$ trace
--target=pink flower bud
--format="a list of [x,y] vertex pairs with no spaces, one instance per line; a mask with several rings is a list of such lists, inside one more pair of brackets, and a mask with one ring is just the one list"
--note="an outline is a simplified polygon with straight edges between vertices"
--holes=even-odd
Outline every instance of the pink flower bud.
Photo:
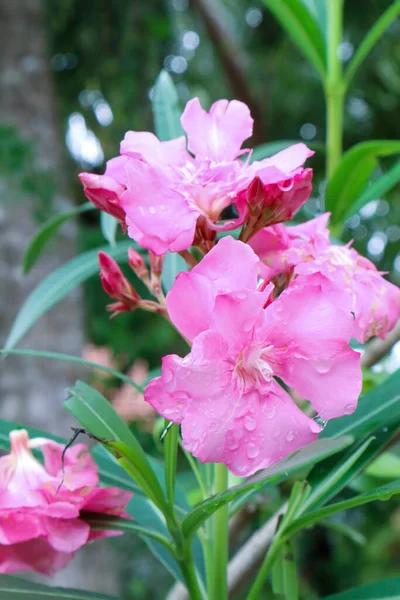
[[159,278],[161,276],[163,265],[164,259],[164,255],[159,256],[150,251],[148,253],[151,271],[152,276]]
[[108,255],[100,250],[99,254],[100,276],[103,288],[110,297],[119,301],[110,305],[106,308],[114,312],[113,317],[120,312],[129,312],[137,307],[141,299],[137,292],[123,274],[118,264]]
[[101,210],[113,216],[121,222],[125,223],[125,212],[119,204],[119,196],[125,191],[125,187],[112,178],[105,175],[100,175],[89,173],[80,173],[79,178],[84,187],[84,192],[87,198]]
[[129,266],[138,277],[143,280],[149,280],[149,272],[146,266],[143,257],[136,251],[131,246],[128,250],[128,258]]

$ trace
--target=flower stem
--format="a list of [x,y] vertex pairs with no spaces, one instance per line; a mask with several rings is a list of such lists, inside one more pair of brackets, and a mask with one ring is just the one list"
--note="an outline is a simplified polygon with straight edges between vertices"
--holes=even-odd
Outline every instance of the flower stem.
[[[218,510],[213,517],[212,526],[212,537],[211,541],[213,550],[213,566],[214,570],[211,584],[211,588],[209,596],[211,600],[227,600],[227,575],[228,553],[228,504]],[[228,483],[228,471],[226,466],[218,463],[214,467],[214,494],[223,492],[227,489]]]
[[278,533],[276,535],[268,552],[267,553],[263,563],[251,588],[248,595],[246,596],[246,600],[257,600],[262,589],[269,572],[269,571],[272,566],[280,548],[282,540],[280,538]]
[[189,267],[192,268],[198,264],[198,262],[191,252],[188,250],[183,250],[178,253],[186,262]]
[[200,588],[197,578],[193,560],[191,552],[188,551],[183,559],[180,563],[181,568],[187,589],[189,593],[190,600],[203,600],[203,595]]
[[328,53],[327,78],[325,87],[327,132],[326,135],[327,165],[326,170],[327,178],[331,177],[340,161],[342,152],[343,124],[344,96],[344,88],[342,74],[342,65],[338,50],[340,44],[342,40],[343,24],[343,0],[335,0],[327,3],[328,41]]

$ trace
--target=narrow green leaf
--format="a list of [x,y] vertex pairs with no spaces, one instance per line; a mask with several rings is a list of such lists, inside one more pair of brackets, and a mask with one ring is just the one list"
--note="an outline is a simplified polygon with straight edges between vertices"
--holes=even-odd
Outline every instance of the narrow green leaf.
[[167,141],[178,137],[184,135],[184,133],[180,122],[181,110],[179,105],[179,101],[175,86],[171,77],[166,70],[162,70],[157,79],[153,90],[152,103],[153,116],[156,136],[162,141]]
[[299,0],[263,0],[268,9],[269,9],[292,40],[300,49],[319,74],[322,81],[325,81],[326,71],[326,47],[324,37],[318,24],[304,4]]
[[349,499],[329,505],[307,513],[297,519],[290,524],[285,531],[285,536],[289,537],[297,532],[337,513],[369,503],[379,500],[386,501],[400,493],[400,478],[396,481],[386,485],[353,497]]
[[118,600],[117,598],[102,594],[66,588],[50,587],[40,584],[20,579],[6,575],[0,575],[0,597],[6,600]]
[[320,520],[319,525],[325,527],[345,536],[358,546],[365,546],[367,542],[367,538],[360,532],[343,521],[336,520],[330,519],[325,519],[321,521]]
[[232,487],[223,493],[212,496],[195,507],[184,519],[182,525],[182,531],[185,536],[191,537],[197,530],[216,510],[241,496],[251,490],[261,488],[268,482],[273,483],[277,483],[290,476],[308,467],[341,450],[350,444],[354,439],[350,437],[345,437],[335,440],[319,440],[298,451],[298,452],[263,471],[257,475],[249,479],[245,483]]
[[369,438],[354,450],[351,448],[340,463],[335,465],[335,468],[326,473],[324,477],[320,478],[312,477],[312,472],[308,479],[312,490],[310,496],[300,509],[302,513],[308,511],[316,506],[326,502],[340,490],[345,486],[348,481],[347,474],[353,466],[366,450],[373,440],[373,438]]
[[365,441],[363,439],[358,445],[354,444],[342,452],[334,456],[328,458],[317,465],[308,476],[308,480],[312,488],[312,493],[306,508],[308,509],[325,504],[339,493],[355,479],[374,459],[391,440],[393,435],[398,427],[399,421],[396,421],[383,429],[379,428],[373,431],[374,436]]
[[69,396],[65,404],[66,409],[81,423],[84,428],[97,437],[107,450],[116,451],[123,456],[118,461],[130,474],[134,474],[136,481],[140,487],[146,486],[145,493],[151,493],[152,500],[161,508],[165,506],[165,498],[157,478],[141,446],[129,428],[119,416],[108,401],[96,390],[82,382],[78,381],[74,387],[69,390]]
[[65,221],[76,216],[76,215],[96,208],[92,203],[88,202],[71,210],[57,215],[49,219],[34,235],[31,239],[24,253],[23,260],[23,273],[27,274],[35,264],[49,241],[58,231]]
[[313,17],[318,24],[325,39],[327,36],[327,15],[326,4],[327,0],[301,0],[304,5],[306,6]]
[[394,578],[379,581],[359,587],[350,589],[346,591],[323,598],[323,600],[399,600],[400,596],[400,578]]
[[166,294],[172,287],[178,274],[183,271],[188,271],[188,266],[185,260],[177,253],[167,252],[164,260],[162,274],[161,278],[163,289]]
[[400,141],[392,140],[371,140],[373,141],[362,142],[354,146],[345,153],[341,161],[327,185],[325,193],[325,203],[326,209],[332,213],[331,218],[331,224],[335,224],[343,222],[343,218],[349,208],[363,192],[374,170],[378,164],[378,157],[392,155],[400,152]]
[[399,183],[400,179],[400,161],[397,161],[385,174],[372,181],[358,197],[354,201],[348,208],[342,219],[344,223],[354,214],[360,210],[363,206],[369,202],[378,198],[386,193]]
[[140,393],[143,393],[144,388],[136,383],[128,376],[116,370],[97,363],[92,362],[82,358],[71,355],[47,351],[42,351],[26,349],[16,350],[5,350],[1,349],[0,354],[11,354],[51,359],[77,363],[95,369],[101,370],[117,378],[131,386]]
[[135,244],[131,241],[117,243],[113,248],[106,246],[86,252],[68,262],[53,272],[40,282],[38,286],[32,291],[19,311],[5,344],[5,350],[9,350],[15,347],[18,343],[31,328],[38,319],[76,287],[92,276],[98,274],[99,270],[98,261],[98,252],[101,250],[106,252],[116,260],[122,262],[127,262],[127,252],[129,247]]
[[111,215],[102,211],[100,213],[100,224],[101,230],[103,235],[106,240],[111,246],[115,246],[116,240],[116,235],[117,229],[119,224],[117,219]]
[[81,512],[79,517],[90,525],[91,529],[103,531],[119,531],[125,533],[134,533],[143,538],[148,538],[157,541],[166,547],[169,551],[173,551],[172,541],[155,530],[138,525],[135,521],[98,513],[89,513]]
[[283,582],[283,592],[286,600],[298,600],[298,586],[297,571],[292,542],[288,540],[283,544],[282,560]]
[[387,9],[374,24],[365,36],[349,64],[344,77],[344,85],[347,89],[355,73],[366,57],[390,25],[393,23],[400,13],[400,0],[395,0]]
[[177,457],[179,433],[179,425],[173,424],[165,435],[164,442],[165,473],[165,474],[168,503],[172,506],[174,504],[175,494],[176,469],[177,467]]

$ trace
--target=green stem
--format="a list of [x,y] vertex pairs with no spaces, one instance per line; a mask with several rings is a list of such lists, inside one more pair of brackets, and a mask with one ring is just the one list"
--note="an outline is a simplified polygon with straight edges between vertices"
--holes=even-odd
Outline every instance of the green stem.
[[342,75],[342,64],[338,54],[338,49],[342,40],[343,22],[343,0],[335,0],[327,3],[328,41],[328,54],[327,77],[325,88],[326,102],[326,109],[327,131],[326,136],[327,158],[327,165],[326,172],[328,180],[332,175],[341,160],[342,148],[343,126],[344,94],[344,89]]
[[184,557],[180,562],[180,565],[187,589],[189,593],[190,600],[203,600],[203,595],[200,588],[197,577],[193,560],[191,551],[188,548]]
[[177,459],[178,442],[179,434],[179,426],[175,424],[170,427],[170,428],[165,437],[164,446],[165,471],[167,498],[170,505],[173,509],[174,504],[175,486]]
[[[213,574],[211,588],[209,596],[211,600],[226,600],[228,596],[227,583],[228,545],[228,504],[218,510],[215,514],[212,521],[212,539],[211,539],[213,554]],[[214,464],[214,493],[217,494],[226,491],[228,484],[228,471],[226,466],[222,464]]]
[[254,582],[250,590],[248,595],[246,596],[246,600],[257,600],[262,589],[269,572],[276,558],[282,544],[282,540],[278,533],[275,537],[265,558]]

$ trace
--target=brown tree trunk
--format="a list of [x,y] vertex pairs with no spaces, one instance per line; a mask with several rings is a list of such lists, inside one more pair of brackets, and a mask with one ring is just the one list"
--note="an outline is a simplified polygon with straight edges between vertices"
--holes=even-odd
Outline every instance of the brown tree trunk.
[[[42,0],[0,0],[0,126],[14,126],[16,139],[33,147],[31,168],[45,174],[56,186],[52,200],[54,212],[67,209],[70,204],[65,194],[66,189],[62,165],[62,147],[57,129],[54,100],[46,43],[46,34],[42,11]],[[0,210],[0,273],[1,277],[0,312],[0,341],[2,346],[18,310],[33,287],[48,273],[75,255],[76,226],[70,222],[29,276],[24,279],[21,274],[21,263],[24,250],[37,225],[33,216],[37,198],[22,191],[19,185],[23,175],[16,164],[12,178],[0,170],[1,205]],[[0,365],[0,417],[43,429],[53,433],[69,436],[71,422],[62,406],[68,388],[81,374],[74,365],[58,361],[11,356]],[[81,301],[80,292],[76,290],[40,320],[22,344],[28,348],[52,350],[80,356],[82,346]],[[117,587],[110,547],[104,541],[81,550],[72,564],[48,583],[114,594]]]

